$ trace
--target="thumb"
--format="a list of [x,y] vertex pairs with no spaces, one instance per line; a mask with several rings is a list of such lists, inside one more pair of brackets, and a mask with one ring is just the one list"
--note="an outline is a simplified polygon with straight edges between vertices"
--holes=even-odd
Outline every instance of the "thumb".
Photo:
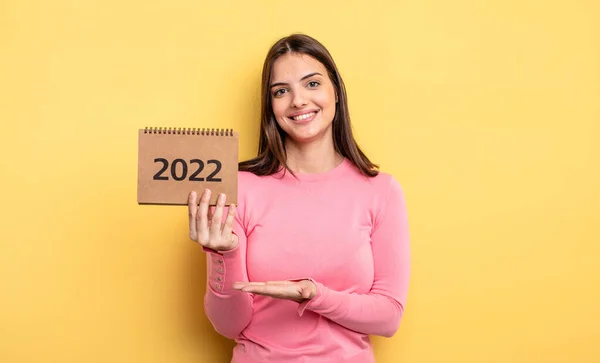
[[308,286],[303,286],[301,294],[302,298],[307,299],[311,298],[312,292],[310,287]]

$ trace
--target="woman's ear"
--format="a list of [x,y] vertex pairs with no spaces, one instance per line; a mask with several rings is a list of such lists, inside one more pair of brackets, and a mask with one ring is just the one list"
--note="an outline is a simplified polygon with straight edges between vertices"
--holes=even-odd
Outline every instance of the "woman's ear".
[[338,96],[336,92],[335,97],[335,102],[338,103],[339,99],[338,101]]

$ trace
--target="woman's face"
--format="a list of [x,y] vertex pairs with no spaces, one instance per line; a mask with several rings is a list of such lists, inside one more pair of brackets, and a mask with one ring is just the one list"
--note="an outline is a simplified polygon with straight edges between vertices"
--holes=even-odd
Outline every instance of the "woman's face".
[[287,53],[276,60],[273,65],[271,76],[270,96],[274,115],[278,124],[294,142],[304,143],[327,137],[331,138],[331,128],[336,106],[336,94],[333,84],[329,78],[326,68],[314,58],[305,54]]

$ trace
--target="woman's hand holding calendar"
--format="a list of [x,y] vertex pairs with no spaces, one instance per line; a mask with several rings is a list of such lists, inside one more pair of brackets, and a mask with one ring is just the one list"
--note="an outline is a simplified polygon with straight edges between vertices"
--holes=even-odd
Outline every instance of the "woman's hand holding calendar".
[[206,189],[200,198],[199,205],[197,202],[197,193],[193,190],[189,195],[188,201],[189,217],[190,238],[199,243],[204,247],[218,251],[225,251],[235,249],[238,244],[238,237],[232,232],[234,219],[236,210],[236,206],[232,203],[223,222],[224,209],[226,198],[225,194],[220,194],[218,198],[216,207],[210,207],[209,203],[211,195],[211,191]]

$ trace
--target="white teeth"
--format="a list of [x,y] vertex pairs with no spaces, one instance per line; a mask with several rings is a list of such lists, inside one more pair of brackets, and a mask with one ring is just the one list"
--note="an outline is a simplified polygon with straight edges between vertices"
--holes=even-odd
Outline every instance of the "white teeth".
[[298,116],[292,118],[297,121],[298,121],[307,119],[311,117],[316,113],[314,112],[311,112],[309,113]]

